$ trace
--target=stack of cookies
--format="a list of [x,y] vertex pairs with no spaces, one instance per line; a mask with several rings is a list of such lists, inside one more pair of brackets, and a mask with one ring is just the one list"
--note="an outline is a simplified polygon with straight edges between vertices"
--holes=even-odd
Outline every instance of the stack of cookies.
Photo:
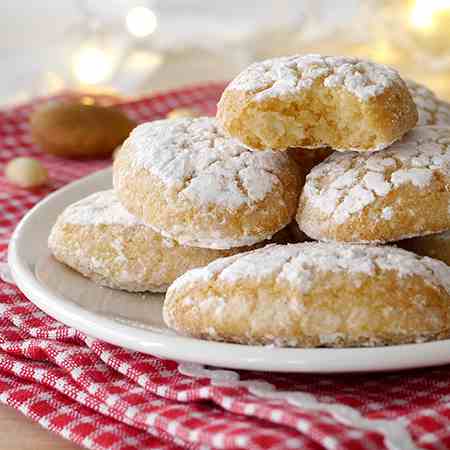
[[[296,215],[300,235],[319,242],[272,246],[217,261],[204,268],[191,271],[178,279],[168,290],[164,310],[166,323],[180,332],[198,337],[242,343],[311,347],[395,344],[442,338],[450,335],[450,268],[442,262],[399,249],[397,245],[408,246],[427,255],[431,240],[450,227],[450,107],[422,86],[402,80],[398,73],[388,67],[352,58],[309,55],[273,59],[254,64],[237,76],[225,90],[219,103],[217,120],[226,133],[254,151],[288,151],[307,175]],[[393,243],[414,236],[415,241],[402,241],[393,246],[379,244]]]
[[[167,290],[163,313],[166,324],[180,333],[200,338],[239,343],[298,347],[384,345],[447,338],[450,334],[450,267],[441,261],[423,255],[430,254],[444,260],[450,249],[443,250],[450,228],[450,106],[419,85],[404,81],[392,68],[353,58],[310,55],[272,59],[251,65],[233,80],[223,93],[216,118],[199,117],[157,121],[137,126],[124,144],[114,163],[114,191],[98,193],[69,207],[59,218],[48,241],[56,258],[105,285],[130,290]],[[267,242],[288,224],[299,240],[320,241],[282,245]],[[418,254],[397,247],[414,249]]]
[[304,180],[297,165],[286,153],[271,151],[253,152],[245,148],[219,131],[213,118],[201,117],[163,120],[146,123],[135,128],[116,156],[114,166],[114,189],[96,193],[68,207],[58,218],[49,237],[49,246],[55,258],[104,286],[135,292],[149,291],[162,293],[179,276],[191,269],[205,265],[218,258],[232,255],[273,242],[287,242],[291,239],[285,228],[293,219],[297,210],[299,196]]

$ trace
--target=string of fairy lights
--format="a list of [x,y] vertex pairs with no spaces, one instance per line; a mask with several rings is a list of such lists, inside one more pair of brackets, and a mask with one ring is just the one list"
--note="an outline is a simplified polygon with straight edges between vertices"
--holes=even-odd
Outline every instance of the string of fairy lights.
[[[239,44],[248,54],[260,59],[278,54],[315,51],[332,54],[346,54],[370,58],[396,67],[407,76],[429,85],[440,94],[450,99],[450,0],[361,0],[361,12],[364,16],[360,22],[368,26],[355,27],[356,19],[350,25],[342,24],[346,33],[330,32],[328,26],[316,26],[323,18],[310,12],[320,3],[315,0],[303,0],[306,20],[298,25],[298,33],[287,30],[285,34],[280,26],[264,36],[262,42],[255,43],[250,39],[235,45],[234,52]],[[164,41],[172,15],[167,14],[167,5],[155,0],[116,0],[122,7],[111,25],[105,15],[109,11],[96,8],[97,3],[92,0],[73,0],[81,16],[78,27],[71,36],[66,36],[60,42],[71,41],[60,66],[46,66],[39,85],[30,95],[45,95],[67,88],[100,90],[128,94],[144,92],[152,89],[152,78],[164,64],[173,63],[174,58],[155,46],[156,40]],[[317,34],[312,41],[308,35],[308,26]],[[224,66],[233,58],[229,55],[223,55]],[[355,45],[349,43],[349,36],[357,41]],[[362,43],[360,37],[367,34],[366,41]],[[180,52],[176,56],[182,61],[184,55]],[[242,70],[237,62],[233,69]],[[176,9],[176,3],[171,1],[171,7]],[[241,64],[248,64],[250,56]],[[205,3],[204,8],[215,6]],[[225,51],[223,46],[216,51]],[[232,76],[229,69],[226,76]],[[187,20],[185,27],[191,26]],[[323,34],[317,33],[322,28]],[[184,77],[180,74],[181,83]],[[219,56],[215,61],[221,61]]]
[[[92,17],[91,13],[85,13],[85,20],[89,22],[87,27],[90,27],[90,35],[72,55],[72,72],[76,80],[82,85],[94,85],[102,83],[111,78],[114,72],[118,68],[117,57],[113,49],[109,49],[103,43],[101,26],[98,25],[100,19],[96,17]],[[127,13],[124,19],[124,27],[131,37],[136,40],[141,40],[147,38],[155,32],[158,26],[158,20],[155,11],[148,6],[140,4],[130,8]]]
[[[416,0],[410,11],[410,20],[411,24],[419,29],[426,31],[430,30],[441,20],[446,16],[449,18],[450,8],[450,0]],[[447,26],[449,23],[447,20]]]
[[450,0],[404,0],[392,1],[384,1],[377,17],[374,28],[374,41],[372,45],[368,45],[368,56],[380,62],[394,66],[407,76],[427,85],[444,98],[450,99]]

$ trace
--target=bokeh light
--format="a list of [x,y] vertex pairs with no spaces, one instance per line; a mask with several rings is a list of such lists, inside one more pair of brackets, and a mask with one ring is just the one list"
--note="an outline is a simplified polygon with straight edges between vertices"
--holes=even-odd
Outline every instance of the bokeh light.
[[73,58],[73,72],[76,79],[83,84],[97,84],[105,81],[112,75],[114,67],[113,58],[103,49],[93,44],[88,44],[82,46],[75,54]]
[[126,23],[128,31],[134,36],[139,38],[143,38],[148,36],[152,34],[156,29],[158,24],[156,15],[152,10],[146,7],[142,6],[138,6],[131,9],[128,13],[126,17]]

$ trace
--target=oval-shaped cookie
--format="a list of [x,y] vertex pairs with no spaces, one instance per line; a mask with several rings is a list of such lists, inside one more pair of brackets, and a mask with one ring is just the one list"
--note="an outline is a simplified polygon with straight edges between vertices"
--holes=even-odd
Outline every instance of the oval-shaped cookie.
[[218,105],[218,121],[225,131],[250,148],[284,150],[290,147],[315,148],[328,146],[337,150],[373,151],[383,149],[401,137],[417,123],[417,111],[408,88],[395,70],[383,65],[355,58],[317,55],[297,55],[266,60],[252,64],[235,78],[224,91]]
[[182,246],[173,240],[163,237],[134,217],[123,208],[112,189],[91,195],[66,208],[53,227],[49,239],[49,246],[56,259],[72,268],[101,285],[131,291],[141,291],[164,292],[169,284],[182,274],[193,268],[205,265],[220,257],[227,256],[246,249],[235,249],[231,251],[195,248]]
[[200,247],[224,249],[253,244],[269,238],[288,224],[295,215],[301,187],[304,181],[296,164],[287,154],[272,151],[252,152],[222,134],[217,128],[214,118],[203,117],[155,121],[138,126],[123,145],[114,162],[114,185],[122,204],[131,212],[160,234],[172,238],[185,245]]
[[297,347],[389,345],[445,338],[450,335],[450,268],[441,262],[430,258],[422,258],[412,253],[392,247],[376,247],[342,244],[308,243],[281,246],[273,245],[254,251],[220,259],[203,268],[192,270],[176,280],[168,289],[164,305],[164,319],[167,325],[180,333],[204,339],[241,343]]
[[425,125],[439,125],[450,126],[450,103],[440,99],[429,89],[423,85],[411,80],[405,80],[409,90],[416,105],[418,113],[418,125],[422,126]]
[[444,231],[450,228],[450,127],[416,127],[402,140],[386,150],[372,154],[342,153],[335,153],[322,163],[312,169],[308,176],[300,201],[297,219],[300,228],[313,239],[327,241],[340,241],[360,243],[376,242],[381,243]]

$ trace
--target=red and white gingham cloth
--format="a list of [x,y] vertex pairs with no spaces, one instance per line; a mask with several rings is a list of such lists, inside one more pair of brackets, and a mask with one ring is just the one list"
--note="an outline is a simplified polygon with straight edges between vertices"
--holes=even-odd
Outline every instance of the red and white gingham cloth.
[[[14,285],[0,280],[0,401],[17,409],[50,430],[85,447],[93,449],[169,449],[181,447],[196,449],[216,448],[269,450],[297,448],[306,449],[450,449],[450,367],[436,368],[389,374],[348,375],[330,376],[222,371],[189,364],[182,364],[122,349],[88,337],[46,315],[25,298]],[[69,161],[43,154],[30,142],[28,118],[36,103],[0,113],[0,173],[11,158],[23,155],[39,158],[49,170],[51,186],[31,192],[9,185],[0,174],[0,275],[5,268],[8,239],[17,223],[27,210],[52,190],[107,165],[107,161]],[[158,95],[119,105],[133,119],[144,121],[162,117],[174,107],[193,106],[212,114],[223,86],[212,84]]]

